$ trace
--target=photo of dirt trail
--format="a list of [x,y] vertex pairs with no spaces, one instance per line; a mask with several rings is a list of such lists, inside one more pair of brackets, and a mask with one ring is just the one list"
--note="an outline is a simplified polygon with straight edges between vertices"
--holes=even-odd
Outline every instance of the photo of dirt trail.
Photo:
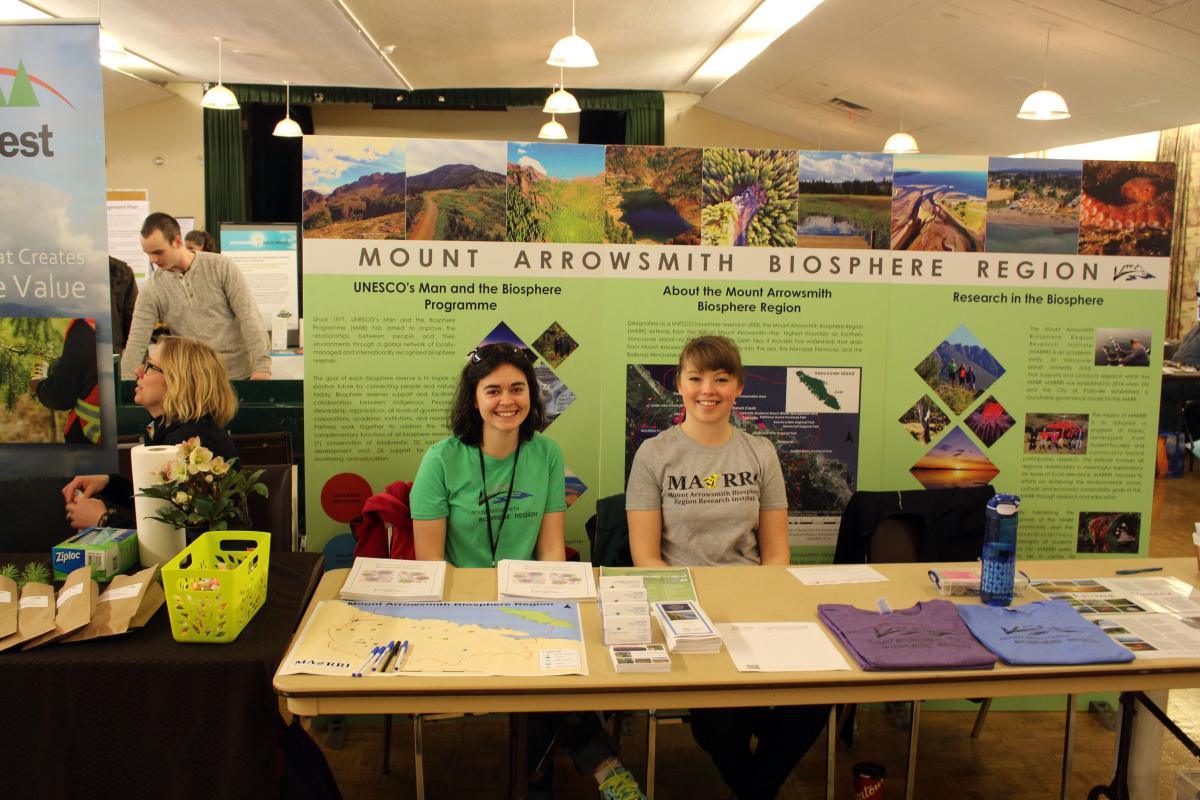
[[303,182],[302,203],[303,236],[307,238],[352,239],[404,239],[406,226],[405,204],[406,162],[405,141],[387,138],[315,136],[305,138],[302,165]]
[[1014,158],[991,158],[988,164],[986,248],[988,252],[1076,254],[1078,246],[1082,161]]
[[754,246],[795,247],[796,239],[799,171],[797,151],[723,148],[705,148],[703,159],[702,243],[711,246]]
[[892,186],[892,156],[888,154],[845,152],[814,152],[800,151],[799,156],[798,222],[796,246],[818,248],[886,249],[889,245]]
[[407,238],[411,240],[501,241],[505,239],[505,187],[507,144],[503,142],[452,140],[410,139],[407,148],[408,176],[406,184]]
[[894,250],[980,252],[984,250],[987,188],[987,157],[922,155],[895,155],[893,167],[893,185],[890,248]]
[[604,241],[610,243],[638,243],[680,245],[700,244],[702,152],[699,148],[687,148],[623,145],[608,145],[606,149],[604,171]]
[[1175,163],[1104,161],[1083,161],[1079,240],[1079,253],[1089,255],[1117,255],[1170,256],[1176,176]]
[[598,243],[603,242],[604,224],[603,189],[605,160],[605,147],[597,145],[551,144],[532,142],[508,142],[506,194],[506,235],[509,242]]
[[[57,382],[70,381],[71,375],[58,373],[69,328],[73,320],[69,318],[36,318],[12,317],[0,319],[0,443],[63,443],[69,409],[56,411],[45,406],[30,390],[30,375],[42,375]],[[90,369],[93,380],[96,372],[95,355],[95,334],[90,337],[91,357]],[[88,325],[81,319],[76,325]]]

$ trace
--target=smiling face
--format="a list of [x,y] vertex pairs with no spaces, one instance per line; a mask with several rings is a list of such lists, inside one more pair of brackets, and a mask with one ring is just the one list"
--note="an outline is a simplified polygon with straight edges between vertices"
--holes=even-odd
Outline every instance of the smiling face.
[[707,425],[727,424],[736,398],[742,393],[743,385],[729,373],[723,370],[701,370],[688,360],[679,375],[678,386],[686,412],[686,419],[694,424]]
[[157,347],[152,347],[143,362],[136,370],[136,382],[134,402],[143,407],[155,418],[163,414],[163,403],[166,393],[166,384],[165,377],[158,364],[156,355]]
[[483,435],[485,440],[497,434],[506,435],[517,432],[529,413],[530,405],[530,388],[523,371],[512,364],[504,363],[480,379],[475,391],[475,406],[478,410],[483,424]]

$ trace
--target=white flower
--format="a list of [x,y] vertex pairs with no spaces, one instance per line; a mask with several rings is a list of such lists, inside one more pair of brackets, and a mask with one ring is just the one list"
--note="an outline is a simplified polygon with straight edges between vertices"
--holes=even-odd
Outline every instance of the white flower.
[[172,498],[172,502],[180,506],[187,506],[190,500],[190,498],[188,494],[182,491],[177,491]]
[[229,465],[222,457],[218,456],[212,459],[211,468],[212,473],[219,476],[226,474],[229,469]]

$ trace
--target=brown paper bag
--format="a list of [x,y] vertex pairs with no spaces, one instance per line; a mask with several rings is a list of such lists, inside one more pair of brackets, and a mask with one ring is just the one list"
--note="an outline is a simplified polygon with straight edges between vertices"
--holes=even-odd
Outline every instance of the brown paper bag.
[[98,585],[91,577],[91,568],[85,565],[71,572],[68,576],[57,596],[54,628],[38,637],[22,644],[22,651],[29,650],[55,641],[87,625],[95,611],[98,598]]
[[133,630],[143,627],[165,603],[165,593],[161,584],[157,581],[152,581],[143,596],[139,607],[129,624],[129,629]]
[[6,577],[0,576],[0,640],[12,635],[17,632],[18,609],[20,597],[15,581]]
[[154,578],[157,564],[132,575],[119,575],[114,578],[107,589],[99,596],[94,614],[86,626],[62,638],[60,642],[76,642],[106,636],[123,634],[128,631],[130,622],[139,609],[143,597]]
[[28,583],[22,588],[18,612],[18,631],[0,641],[0,651],[6,650],[54,629],[55,608],[53,587],[48,584]]

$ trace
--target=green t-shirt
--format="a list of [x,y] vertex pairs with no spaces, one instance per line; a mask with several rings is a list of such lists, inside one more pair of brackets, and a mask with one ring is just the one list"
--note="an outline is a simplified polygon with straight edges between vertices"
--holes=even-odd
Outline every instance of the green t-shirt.
[[[500,461],[483,456],[492,522],[492,535],[497,538],[496,559],[532,559],[544,514],[565,511],[565,475],[561,450],[552,440],[535,433],[531,440],[521,444],[518,460],[515,453]],[[465,444],[456,437],[450,437],[432,446],[422,459],[409,499],[413,520],[448,519],[444,558],[456,567],[491,567],[492,559],[483,499],[478,447]],[[518,465],[507,516],[502,529],[500,525],[515,459]]]

